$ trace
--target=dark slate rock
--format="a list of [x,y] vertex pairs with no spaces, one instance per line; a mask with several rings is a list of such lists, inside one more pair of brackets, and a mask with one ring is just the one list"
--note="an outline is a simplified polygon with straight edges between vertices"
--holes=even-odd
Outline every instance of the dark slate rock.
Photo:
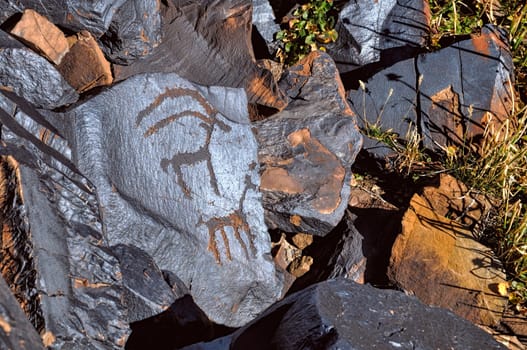
[[101,207],[106,239],[111,244],[128,244],[137,246],[149,254],[161,269],[172,271],[188,286],[197,305],[215,322],[231,326],[238,326],[247,322],[282,295],[282,283],[277,276],[270,254],[270,240],[264,221],[258,185],[257,145],[248,118],[247,101],[243,90],[216,87],[204,88],[195,86],[175,74],[146,74],[133,77],[103,92],[64,115],[57,114],[55,124],[62,125],[72,148],[72,156],[81,172],[96,186]]
[[161,313],[170,307],[177,297],[174,293],[171,287],[165,280],[163,274],[149,255],[135,246],[119,244],[111,248],[116,255],[120,265],[125,291],[125,298],[124,303],[127,309],[129,322],[134,322],[154,316]]
[[128,64],[138,58],[146,56],[161,42],[161,22],[160,9],[161,5],[160,0],[127,0],[118,10],[115,14],[108,30],[101,38],[102,48],[109,59],[113,62],[121,64]]
[[261,185],[266,213],[266,222],[270,228],[276,228],[289,232],[305,232],[317,235],[325,235],[340,222],[348,203],[350,190],[351,166],[362,145],[362,138],[356,126],[355,118],[345,99],[344,92],[335,64],[328,55],[320,52],[314,52],[289,70],[280,85],[290,99],[288,107],[283,111],[262,121],[255,123],[259,145],[258,155],[261,166]]
[[251,56],[250,45],[251,3],[245,0],[231,0],[227,1],[211,0],[196,2],[177,0],[168,1],[169,6],[163,6],[161,12],[163,25],[162,30],[163,36],[161,45],[157,46],[149,56],[139,60],[128,66],[115,66],[115,80],[121,80],[135,74],[146,72],[174,72],[184,78],[196,83],[207,86],[214,85],[232,87],[244,87],[248,76],[255,65]]
[[135,61],[128,66],[114,66],[116,82],[136,74],[156,72],[173,72],[192,82],[206,86],[222,86],[240,88],[246,88],[249,102],[282,109],[284,105],[271,73],[257,66],[253,56],[250,33],[251,23],[251,2],[244,0],[231,0],[227,1],[211,0],[197,2],[168,0],[169,6],[163,6],[161,11],[162,19],[162,42],[146,57]]
[[[14,280],[22,278],[25,282],[21,289],[29,289],[29,296],[36,296],[37,303],[31,313],[39,316],[36,322],[44,337],[46,345],[53,349],[117,349],[123,346],[129,332],[126,312],[122,304],[123,294],[121,275],[118,260],[102,243],[102,226],[95,193],[92,186],[78,171],[68,157],[70,153],[65,141],[28,102],[19,105],[20,111],[14,116],[0,109],[0,121],[3,125],[1,154],[11,156],[19,162],[17,179],[23,206],[21,212],[23,224],[17,232],[25,237],[26,245],[25,250],[14,250],[8,259],[19,265],[18,274]],[[12,237],[15,241],[21,237]]]
[[[425,46],[428,37],[430,16],[428,1],[424,0],[397,0],[381,1],[360,0],[356,1],[349,1],[340,11],[335,29],[339,34],[338,41],[327,46],[328,52],[334,59],[341,73],[349,72],[362,66],[380,61],[387,55],[392,55],[391,59],[396,59],[397,54],[404,56],[410,52],[414,52]],[[394,49],[400,49],[396,55]]]
[[5,0],[0,3],[0,22],[2,22],[12,15],[25,9],[32,9],[51,20],[55,24],[73,31],[87,30],[98,37],[104,33],[108,28],[114,14],[126,0],[105,0],[93,1],[71,0],[50,0],[46,1],[24,0]]
[[214,338],[215,334],[215,329],[213,324],[194,302],[190,295],[185,295],[177,300],[164,312],[156,316],[137,322],[131,324],[132,332],[126,344],[126,350],[142,350],[146,349],[167,350],[179,349],[184,346],[202,341],[208,341]]
[[[380,126],[384,130],[390,129],[404,139],[413,127],[423,139],[424,145],[430,149],[463,142],[463,139],[481,135],[484,125],[489,122],[488,114],[489,110],[495,117],[493,122],[498,123],[505,120],[512,105],[510,84],[513,80],[513,68],[511,56],[499,32],[492,27],[485,27],[480,35],[473,35],[470,39],[461,41],[436,52],[419,55],[416,59],[404,60],[376,74],[366,82],[366,89],[350,90],[347,94],[353,109],[359,117],[359,123],[364,127],[367,123]],[[368,140],[363,147],[380,156],[388,155],[391,151],[376,141]]]
[[0,86],[4,86],[5,89],[13,91],[27,100],[39,108],[52,109],[75,102],[79,98],[74,89],[67,83],[55,67],[44,58],[23,45],[5,32],[0,30]]
[[5,349],[30,350],[39,350],[44,348],[40,337],[31,323],[30,323],[21,309],[19,304],[12,294],[4,279],[0,275],[0,348]]
[[229,345],[225,346],[218,342],[208,346],[198,345],[184,349],[266,349],[272,348],[287,349],[445,349],[506,349],[494,340],[492,336],[469,322],[458,317],[449,311],[424,305],[415,298],[393,290],[381,290],[368,285],[361,285],[345,279],[338,279],[323,282],[291,295],[273,306],[263,313],[254,321],[235,332]]

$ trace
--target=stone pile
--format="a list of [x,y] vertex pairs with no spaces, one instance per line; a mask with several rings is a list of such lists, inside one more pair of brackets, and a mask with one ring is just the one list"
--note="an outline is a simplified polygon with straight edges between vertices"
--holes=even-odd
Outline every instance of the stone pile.
[[[446,347],[502,349],[492,337],[459,316],[478,324],[497,326],[505,304],[491,286],[503,281],[502,272],[465,230],[445,217],[452,207],[471,214],[472,223],[484,215],[459,203],[437,201],[459,195],[448,185],[415,196],[407,207],[364,205],[357,210],[360,201],[352,171],[364,141],[358,128],[376,122],[382,109],[382,124],[403,136],[408,125],[415,125],[428,147],[444,147],[469,131],[476,138],[484,122],[503,120],[510,105],[511,59],[499,31],[487,27],[481,34],[433,53],[425,52],[429,15],[426,1],[413,0],[380,2],[352,1],[342,3],[336,27],[340,38],[324,52],[313,52],[292,67],[280,67],[267,59],[277,46],[272,38],[291,3],[261,0],[153,1],[128,0],[91,2],[60,0],[50,2],[8,0],[0,3],[0,206],[3,228],[0,244],[0,291],[4,296],[0,310],[0,347],[39,349],[170,349],[186,347],[202,349],[291,348],[368,348],[373,344],[405,349]],[[376,262],[381,253],[392,248],[381,237],[389,227],[381,218],[373,225],[364,224],[365,212],[372,209],[388,211],[402,223],[389,265]],[[384,291],[356,283],[374,282],[371,271],[381,272],[392,284],[429,304],[440,305],[458,314],[425,305],[399,291]],[[459,290],[443,301],[422,291],[427,287],[446,294],[450,284]],[[470,273],[471,261],[481,260],[481,272],[465,285],[466,278],[451,277]],[[389,152],[365,138],[365,149],[380,159]],[[446,242],[458,261],[437,252],[437,242]],[[424,253],[414,248],[428,241],[423,234],[435,235]],[[488,72],[481,82],[475,70]],[[452,68],[450,76],[435,72]],[[461,291],[471,287],[472,299]],[[426,263],[433,256],[437,263]]]

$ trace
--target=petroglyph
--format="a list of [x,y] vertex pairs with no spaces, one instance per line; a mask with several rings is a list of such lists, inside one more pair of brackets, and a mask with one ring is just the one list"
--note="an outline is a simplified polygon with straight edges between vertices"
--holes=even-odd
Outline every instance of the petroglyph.
[[[213,167],[210,146],[211,136],[215,129],[225,132],[232,131],[231,127],[218,118],[219,112],[197,91],[187,88],[166,88],[164,92],[156,97],[149,105],[137,114],[134,126],[139,129],[143,124],[146,128],[143,134],[143,138],[159,138],[159,131],[170,126],[182,118],[193,118],[197,121],[194,126],[205,131],[204,141],[197,150],[186,152],[177,152],[168,157],[162,157],[160,163],[161,169],[168,174],[169,168],[173,170],[176,176],[175,180],[187,198],[191,198],[197,195],[186,182],[183,176],[182,168],[186,165],[191,165],[201,162],[205,163],[208,171],[210,184],[216,195],[221,196],[216,175]],[[207,249],[213,254],[217,263],[222,265],[222,254],[230,262],[236,254],[232,251],[232,247],[228,237],[231,231],[226,228],[230,227],[236,241],[247,258],[256,254],[253,237],[241,209],[247,190],[254,187],[247,178],[245,184],[245,190],[239,201],[238,208],[228,214],[214,217],[206,221],[202,219],[201,223],[207,227],[209,237]],[[161,106],[167,101],[171,101],[169,107],[172,114],[160,119]],[[191,110],[180,106],[188,106],[189,98],[199,105]],[[242,239],[242,234],[246,234],[247,240]],[[224,249],[218,246],[222,240]]]
[[139,127],[143,120],[148,118],[161,104],[168,99],[175,99],[179,98],[190,97],[200,105],[204,110],[206,114],[199,111],[185,110],[178,112],[156,122],[152,125],[148,127],[144,134],[145,138],[153,136],[161,129],[167,127],[179,119],[186,117],[192,117],[202,121],[197,125],[206,131],[206,139],[202,147],[194,152],[176,153],[170,158],[162,158],[160,165],[163,171],[167,173],[170,166],[177,177],[176,181],[184,193],[187,197],[191,197],[191,191],[183,178],[181,167],[184,165],[191,165],[202,161],[206,162],[206,165],[210,174],[209,181],[216,194],[220,195],[217,183],[217,179],[211,163],[211,155],[208,147],[213,130],[215,126],[226,132],[232,130],[227,124],[216,118],[218,111],[206,101],[204,97],[198,92],[194,90],[186,88],[166,88],[164,93],[156,97],[154,101],[146,108],[138,113],[136,120],[136,127]]

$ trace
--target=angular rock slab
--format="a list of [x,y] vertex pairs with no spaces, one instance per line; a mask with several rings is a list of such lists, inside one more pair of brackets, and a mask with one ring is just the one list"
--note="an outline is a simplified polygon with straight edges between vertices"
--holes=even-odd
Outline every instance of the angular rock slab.
[[280,85],[290,99],[288,107],[283,111],[271,117],[255,123],[259,146],[258,155],[261,167],[261,185],[266,213],[266,222],[270,228],[275,228],[290,232],[303,232],[323,236],[339,223],[349,200],[351,172],[350,168],[361,147],[362,138],[356,125],[355,117],[347,103],[342,85],[335,65],[329,55],[315,51],[290,69]]
[[51,20],[55,24],[73,31],[87,30],[98,37],[104,33],[108,28],[114,14],[118,9],[126,0],[103,0],[93,1],[71,0],[54,0],[46,1],[24,0],[5,0],[0,3],[0,23],[17,12],[21,12],[25,9],[32,9]]
[[[428,1],[424,0],[395,0],[381,1],[359,0],[357,1],[348,1],[339,13],[335,29],[339,35],[338,40],[333,44],[327,46],[327,52],[334,58],[341,73],[346,73],[366,65],[389,59],[396,59],[397,55],[404,58],[422,48],[426,45],[429,31],[430,13]],[[394,57],[388,58],[391,54]]]
[[184,349],[267,349],[271,348],[288,349],[349,349],[366,350],[375,348],[380,349],[505,349],[505,347],[494,340],[491,335],[465,320],[444,309],[426,306],[414,298],[397,291],[377,289],[369,285],[362,285],[342,279],[324,281],[291,295],[268,309],[255,320],[237,331],[229,338],[221,338],[215,342],[194,345]]
[[[348,91],[348,98],[353,110],[358,116],[361,127],[365,127],[369,124],[378,126],[383,130],[391,130],[404,139],[412,129],[418,130],[426,147],[432,149],[462,142],[466,139],[482,134],[485,124],[492,122],[498,124],[507,118],[512,105],[512,100],[510,87],[513,80],[513,71],[512,58],[499,32],[492,27],[485,27],[480,35],[476,35],[433,53],[422,54],[415,58],[401,61],[372,76],[366,83],[366,90],[362,89]],[[392,153],[385,145],[373,140],[366,139],[364,148],[380,156]]]
[[53,65],[44,58],[29,49],[0,29],[0,87],[8,91],[12,91],[21,96],[34,105],[39,108],[52,109],[65,105],[70,104],[77,101],[78,96],[74,89],[70,86]]
[[165,281],[164,276],[150,256],[140,249],[134,246],[120,244],[110,248],[119,261],[125,290],[124,300],[127,310],[129,322],[134,322],[154,316],[163,312],[169,308],[178,296],[173,291],[169,284]]
[[[264,41],[264,42],[267,47],[268,55],[272,55],[276,49],[276,44],[274,40],[274,36],[280,29],[280,27],[276,20],[273,10],[272,6],[268,0],[252,0],[253,7],[252,16],[252,22],[258,33]],[[256,47],[255,47],[255,50],[261,49]]]
[[40,337],[31,323],[30,323],[21,309],[19,304],[12,294],[4,279],[0,276],[0,347],[6,349],[33,350],[43,350],[44,348]]
[[271,73],[257,66],[254,59],[251,41],[251,3],[245,0],[232,0],[227,1],[209,0],[197,2],[181,2],[169,1],[167,6],[161,8],[163,40],[149,55],[126,66],[114,66],[115,79],[119,81],[136,74],[157,72],[176,73],[191,82],[207,86],[213,85],[240,88],[246,88],[249,102],[280,109],[285,106]]
[[26,42],[37,51],[41,53],[56,65],[60,63],[62,59],[69,49],[69,44],[63,32],[45,17],[33,10],[29,9],[25,10],[20,20],[10,32],[12,34]]
[[113,63],[128,64],[138,58],[146,56],[161,42],[161,22],[160,9],[161,5],[160,0],[127,0],[118,10],[114,15],[108,31],[101,37],[102,49]]
[[414,195],[410,203],[410,207],[403,218],[402,225],[402,232],[397,238],[393,246],[388,274],[391,280],[402,289],[413,293],[424,303],[448,308],[458,315],[478,324],[493,326],[497,325],[506,306],[508,300],[498,294],[497,286],[501,283],[505,283],[505,276],[497,259],[493,257],[492,252],[474,239],[470,231],[455,222],[440,215],[436,212],[446,211],[433,199],[439,195],[448,196],[448,194],[436,188],[437,195],[432,196],[430,188],[425,196]]
[[[0,108],[0,120],[2,125],[2,143],[0,154],[5,155],[11,170],[16,176],[16,194],[21,200],[15,204],[20,220],[15,230],[10,230],[10,235],[3,236],[3,246],[16,248],[3,255],[2,264],[12,267],[16,274],[10,275],[8,281],[19,295],[23,296],[23,303],[32,306],[26,311],[41,332],[45,346],[51,349],[77,348],[96,349],[122,349],[130,331],[126,311],[122,303],[123,293],[120,267],[117,259],[102,243],[102,229],[95,194],[91,185],[78,171],[68,158],[69,150],[65,141],[58,133],[28,102],[24,102],[17,114],[12,115],[13,108]],[[13,104],[2,95],[3,106]]]
[[214,87],[204,88],[195,86],[175,74],[146,74],[133,77],[103,92],[65,115],[57,115],[57,125],[65,125],[64,131],[72,145],[72,156],[78,167],[95,186],[100,202],[106,238],[110,244],[126,244],[135,245],[149,254],[161,269],[172,271],[187,284],[196,303],[215,322],[231,326],[238,326],[247,322],[280,296],[282,284],[276,276],[270,253],[270,240],[263,219],[256,153],[257,145],[248,120],[247,101],[243,90]]

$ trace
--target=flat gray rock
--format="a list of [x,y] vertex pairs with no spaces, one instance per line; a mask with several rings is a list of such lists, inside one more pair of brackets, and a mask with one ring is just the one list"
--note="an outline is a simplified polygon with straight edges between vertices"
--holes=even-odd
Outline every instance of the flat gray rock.
[[[348,90],[348,98],[361,126],[374,125],[384,131],[390,130],[402,139],[406,139],[409,131],[416,130],[421,137],[426,148],[435,149],[453,144],[461,144],[467,140],[482,134],[486,124],[491,123],[498,125],[508,118],[513,101],[510,90],[510,84],[514,79],[511,55],[500,32],[493,27],[487,26],[478,34],[435,52],[422,54],[414,58],[401,61],[377,73],[365,82],[365,89]],[[365,148],[380,157],[394,152],[380,142],[365,138]]]
[[68,84],[55,67],[44,58],[22,44],[5,32],[0,30],[0,85],[6,89],[12,91],[21,96],[38,108],[53,109],[65,105],[70,104],[77,101],[78,96],[74,89]]
[[327,45],[328,53],[336,60],[340,73],[345,73],[386,58],[387,54],[393,56],[395,49],[402,49],[400,54],[406,55],[405,51],[414,51],[425,46],[428,37],[430,16],[428,2],[424,0],[396,0],[380,1],[359,0],[355,1],[348,1],[340,11],[335,29],[339,34],[338,40],[333,44]]
[[174,272],[188,287],[198,306],[215,322],[231,326],[239,326],[247,322],[280,297],[283,284],[277,276],[270,254],[270,241],[264,221],[259,184],[256,140],[249,124],[245,93],[240,89],[196,87],[175,74],[146,74],[136,76],[112,87],[64,115],[57,115],[56,125],[63,125],[64,132],[72,147],[72,158],[79,169],[96,186],[105,230],[105,238],[110,245],[121,244],[135,245],[151,255],[161,269]]

